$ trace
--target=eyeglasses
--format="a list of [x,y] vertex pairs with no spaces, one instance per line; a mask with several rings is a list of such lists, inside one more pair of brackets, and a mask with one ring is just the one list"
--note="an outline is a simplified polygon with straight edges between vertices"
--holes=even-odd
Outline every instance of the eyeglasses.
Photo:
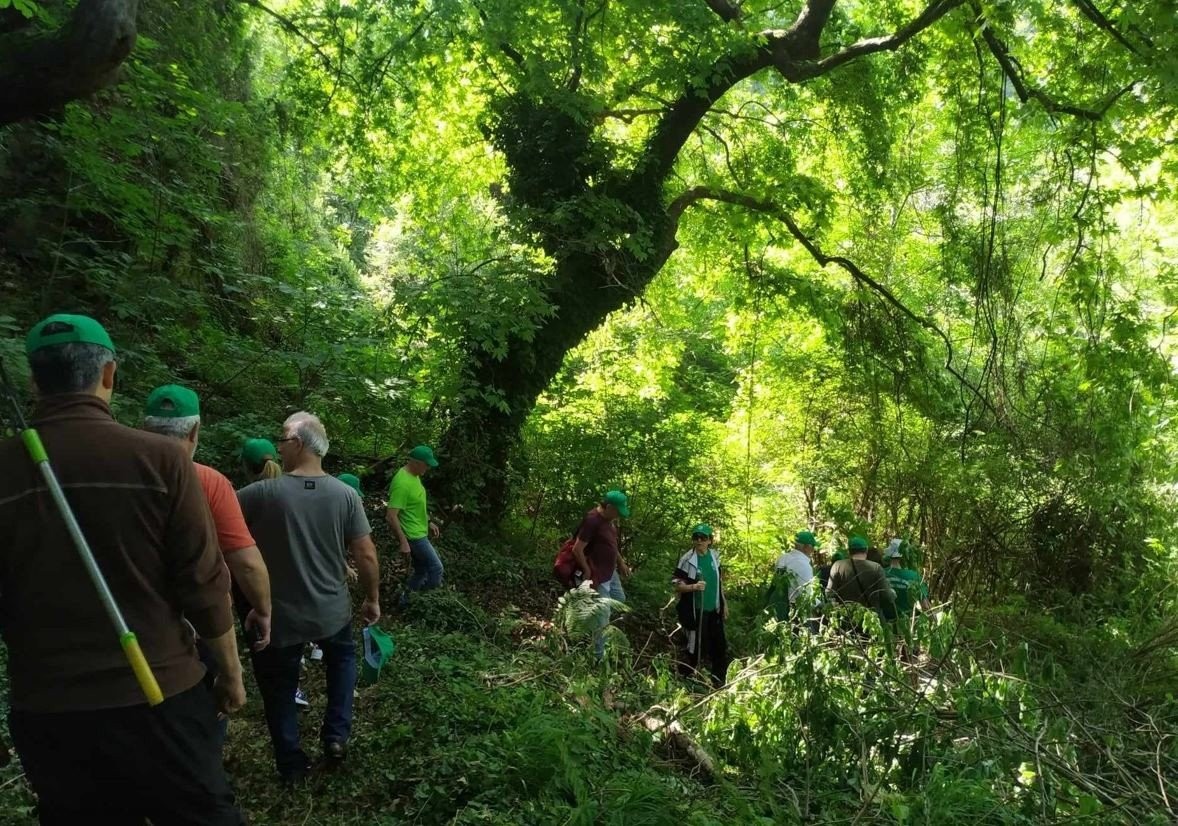
[[275,438],[274,441],[275,444],[280,444],[285,442],[294,441],[298,440],[298,437],[282,437],[280,438]]
[[693,534],[692,539],[694,541],[709,540],[712,538],[703,534]]

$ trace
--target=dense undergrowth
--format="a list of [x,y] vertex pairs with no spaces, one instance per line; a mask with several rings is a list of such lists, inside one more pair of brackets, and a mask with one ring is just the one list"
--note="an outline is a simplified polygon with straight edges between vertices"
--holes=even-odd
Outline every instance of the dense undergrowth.
[[[377,684],[359,691],[349,763],[339,774],[316,774],[305,790],[287,793],[276,784],[258,696],[232,724],[225,756],[241,802],[254,824],[531,824],[1066,823],[1172,823],[1178,753],[1172,733],[1178,723],[1171,641],[1133,639],[1116,625],[1064,623],[1015,599],[999,610],[949,606],[916,629],[921,653],[905,662],[891,643],[865,643],[830,626],[820,634],[798,636],[787,626],[765,622],[759,611],[759,585],[735,583],[730,634],[737,655],[727,688],[717,693],[677,676],[668,635],[674,620],[665,607],[666,560],[649,560],[627,584],[632,608],[615,619],[607,664],[592,662],[576,600],[558,602],[544,578],[543,557],[530,553],[528,565],[499,542],[473,542],[456,531],[444,548],[455,585],[416,600],[407,611],[384,619],[399,648]],[[31,822],[32,800],[14,762],[0,776],[0,818],[9,823]],[[312,746],[324,695],[321,670],[309,664],[304,682],[314,708],[304,717],[303,734]],[[398,575],[395,563],[386,565],[386,591],[391,597]]]

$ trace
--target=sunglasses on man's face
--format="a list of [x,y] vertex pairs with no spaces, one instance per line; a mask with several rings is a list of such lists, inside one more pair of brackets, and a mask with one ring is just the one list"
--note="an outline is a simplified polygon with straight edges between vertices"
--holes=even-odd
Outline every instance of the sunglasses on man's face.
[[694,534],[692,537],[693,541],[709,540],[712,538],[703,534]]
[[286,442],[293,441],[297,441],[299,437],[280,437],[273,440],[276,445]]

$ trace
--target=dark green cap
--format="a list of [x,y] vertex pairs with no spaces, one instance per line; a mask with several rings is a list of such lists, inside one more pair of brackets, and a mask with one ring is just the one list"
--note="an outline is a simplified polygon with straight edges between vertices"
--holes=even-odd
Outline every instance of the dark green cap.
[[847,554],[844,550],[839,550],[834,552],[832,556],[832,562],[836,562],[842,560],[847,559]]
[[796,543],[816,548],[820,547],[820,544],[817,540],[814,534],[810,531],[803,530],[796,533],[794,538]]
[[350,473],[341,473],[336,478],[354,489],[357,493],[361,493],[360,482],[358,477]]
[[173,384],[159,386],[151,392],[147,399],[145,410],[145,416],[163,418],[184,418],[200,415],[199,400],[195,392],[185,387]]
[[695,526],[692,530],[692,535],[694,536],[700,534],[709,538],[713,538],[713,530],[709,524],[701,523]]
[[869,547],[867,540],[861,536],[855,535],[850,538],[849,545],[849,549],[853,552],[867,551]]
[[243,461],[253,466],[260,465],[268,459],[277,460],[279,454],[273,443],[269,439],[259,438],[254,438],[246,441],[243,445],[241,453]]
[[[30,330],[26,338],[26,356],[43,348],[55,345],[71,343],[82,343],[99,345],[115,353],[115,347],[108,333],[100,323],[88,316],[68,314],[56,314],[43,319]],[[45,332],[45,328],[53,326],[53,331]]]
[[434,468],[438,467],[438,462],[431,447],[425,444],[414,447],[409,453],[409,457],[416,460],[426,463],[430,468]]
[[630,515],[630,511],[628,503],[628,498],[625,493],[619,490],[610,490],[603,496],[603,503],[616,507],[620,515],[627,519]]
[[362,633],[363,656],[360,661],[360,668],[359,682],[361,686],[367,686],[376,682],[382,669],[396,650],[396,645],[391,635],[376,625],[363,628]]

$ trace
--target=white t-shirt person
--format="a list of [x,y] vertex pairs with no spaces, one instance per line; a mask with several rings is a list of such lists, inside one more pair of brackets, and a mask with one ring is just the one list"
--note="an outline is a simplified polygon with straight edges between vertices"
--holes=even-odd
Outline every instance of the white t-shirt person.
[[776,569],[787,573],[790,577],[790,583],[789,599],[791,606],[795,605],[798,596],[806,589],[814,578],[814,572],[809,557],[795,547],[780,556],[775,564]]

